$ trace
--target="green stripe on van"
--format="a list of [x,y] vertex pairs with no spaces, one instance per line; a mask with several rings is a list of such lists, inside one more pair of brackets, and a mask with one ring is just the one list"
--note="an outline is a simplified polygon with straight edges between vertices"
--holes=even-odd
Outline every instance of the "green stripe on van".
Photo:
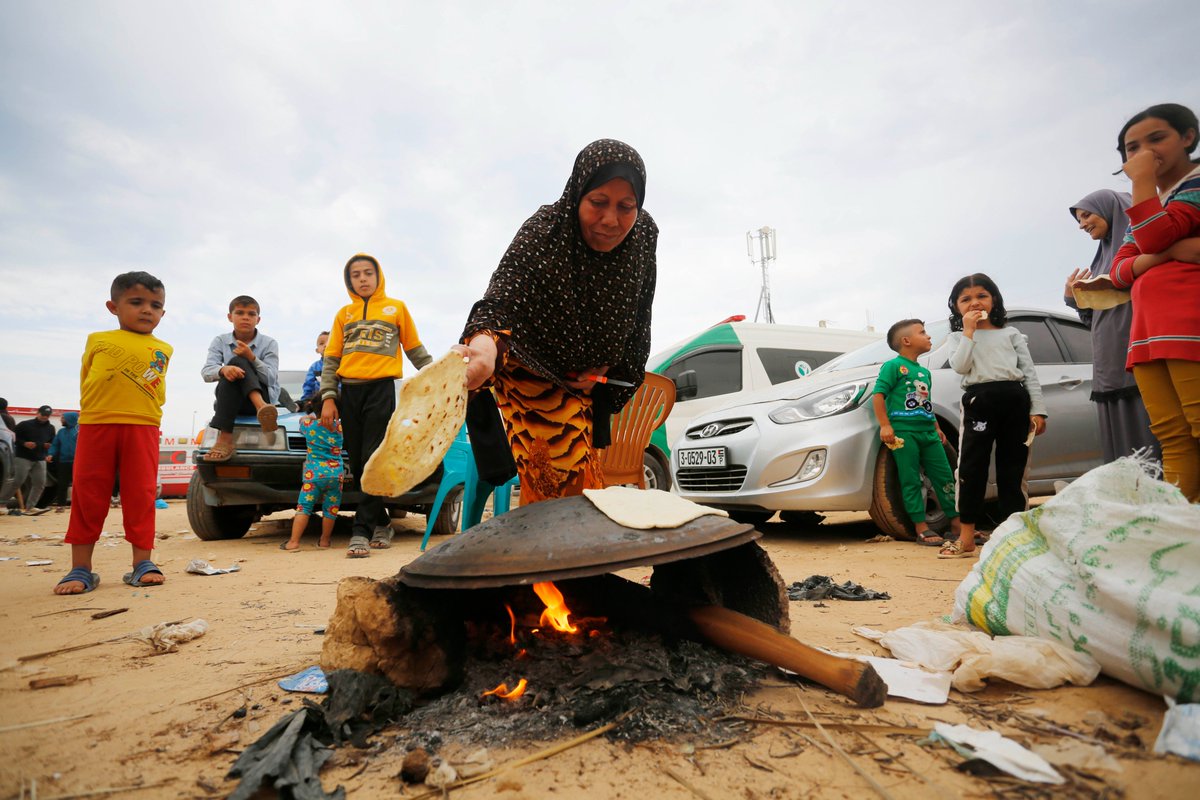
[[700,348],[715,345],[742,344],[732,324],[724,323],[705,330],[674,352],[670,354],[657,364],[649,367],[649,371],[657,373],[666,368],[681,356]]

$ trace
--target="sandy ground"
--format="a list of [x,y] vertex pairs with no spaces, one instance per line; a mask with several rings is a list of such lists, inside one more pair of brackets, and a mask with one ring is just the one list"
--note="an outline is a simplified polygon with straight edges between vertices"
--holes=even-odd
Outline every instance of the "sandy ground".
[[[243,540],[206,543],[189,535],[183,502],[174,500],[158,517],[158,559],[168,579],[162,588],[137,589],[121,584],[131,556],[119,534],[100,540],[94,565],[104,581],[94,593],[56,598],[50,588],[70,566],[69,549],[62,544],[67,514],[0,518],[0,557],[17,556],[0,564],[0,797],[17,797],[36,780],[38,797],[74,797],[100,789],[126,787],[108,796],[159,797],[225,797],[236,784],[224,778],[237,752],[300,702],[272,680],[317,661],[322,639],[313,631],[324,626],[335,604],[335,583],[347,575],[390,576],[417,554],[424,517],[401,520],[394,547],[364,560],[345,559],[346,532],[338,530],[332,551],[318,551],[312,534],[298,555],[278,552],[290,521],[287,512],[259,523]],[[654,742],[631,748],[597,739],[454,793],[455,797],[771,798],[1048,796],[1003,778],[972,777],[954,769],[962,759],[947,749],[916,744],[937,720],[992,727],[1026,744],[1068,742],[1051,724],[1101,738],[1110,730],[1128,739],[1106,745],[1121,771],[1093,769],[1054,796],[1097,796],[1106,785],[1114,797],[1163,798],[1195,796],[1200,764],[1150,753],[1165,708],[1161,699],[1102,677],[1094,686],[1037,691],[1001,684],[971,696],[952,691],[949,704],[931,707],[890,699],[882,709],[863,711],[820,687],[776,680],[745,699],[746,712],[807,721],[805,707],[823,722],[864,722],[859,732],[825,726],[844,759],[822,732],[810,727],[756,725],[745,737],[717,748],[698,748],[687,742]],[[950,613],[955,586],[971,562],[936,560],[936,550],[905,543],[865,544],[875,532],[861,515],[843,515],[805,531],[770,522],[763,542],[788,583],[819,573],[892,593],[892,601],[792,603],[793,635],[811,644],[855,652],[887,654],[850,631],[861,624],[887,630]],[[397,734],[384,730],[367,751],[343,750],[321,775],[326,789],[343,784],[351,797],[420,796],[425,787],[403,787],[397,777],[403,753],[389,747]],[[208,620],[210,632],[173,653],[154,657],[140,641],[104,642],[154,623],[195,618]],[[239,573],[204,578],[182,571],[196,557],[221,567],[240,564]],[[520,750],[491,751],[500,766],[552,745],[538,742]],[[31,680],[78,675],[76,684],[32,690]],[[19,661],[23,657],[73,646],[80,649]],[[92,614],[120,607],[129,611],[97,620]],[[120,531],[120,511],[113,510],[107,530]],[[1099,714],[1137,727],[1120,728]],[[27,566],[30,560],[52,560],[48,566]]]

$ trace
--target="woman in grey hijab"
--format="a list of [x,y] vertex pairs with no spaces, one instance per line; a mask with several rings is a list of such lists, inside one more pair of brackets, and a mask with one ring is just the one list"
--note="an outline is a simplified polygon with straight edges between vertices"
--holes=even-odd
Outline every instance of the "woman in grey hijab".
[[1147,454],[1156,459],[1161,458],[1159,444],[1151,432],[1149,419],[1132,373],[1125,369],[1133,305],[1125,303],[1106,310],[1078,309],[1072,295],[1070,286],[1074,281],[1108,273],[1129,224],[1125,212],[1132,202],[1129,193],[1100,189],[1089,194],[1069,209],[1080,229],[1100,244],[1089,268],[1075,270],[1067,280],[1064,298],[1066,304],[1077,311],[1081,319],[1091,329],[1093,349],[1093,382],[1091,398],[1098,408],[1104,462],[1107,463],[1141,448],[1149,448]]

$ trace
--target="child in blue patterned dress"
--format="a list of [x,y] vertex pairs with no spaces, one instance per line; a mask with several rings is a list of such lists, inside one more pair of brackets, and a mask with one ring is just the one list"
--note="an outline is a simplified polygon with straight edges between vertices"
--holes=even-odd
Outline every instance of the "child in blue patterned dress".
[[290,539],[280,545],[280,549],[293,552],[298,550],[300,541],[315,507],[320,501],[322,514],[322,531],[318,546],[322,548],[330,548],[332,534],[342,497],[343,465],[343,434],[340,420],[336,420],[332,430],[320,425],[315,415],[310,414],[301,420],[301,430],[307,443],[307,455],[303,469],[303,480],[292,528]]

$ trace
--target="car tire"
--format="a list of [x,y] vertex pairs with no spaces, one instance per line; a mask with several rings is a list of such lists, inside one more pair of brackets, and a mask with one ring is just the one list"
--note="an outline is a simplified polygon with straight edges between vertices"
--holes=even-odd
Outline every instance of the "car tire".
[[458,530],[461,522],[463,493],[462,487],[456,487],[448,492],[444,499],[441,507],[433,525],[432,534],[439,536],[454,535]]
[[[869,514],[873,522],[883,533],[902,540],[912,541],[916,539],[915,529],[904,508],[903,499],[895,460],[890,450],[881,446],[878,452],[873,477],[873,491]],[[944,534],[949,531],[950,522],[938,504],[936,495],[930,486],[927,478],[923,478],[926,498],[926,520],[933,533]],[[957,467],[957,450],[951,442],[943,445],[952,473]]]
[[193,473],[188,489],[186,506],[189,525],[199,539],[208,541],[234,539],[243,537],[257,518],[257,507],[250,505],[228,506],[209,506],[204,499],[204,493],[199,471]]
[[669,470],[657,457],[648,450],[643,453],[643,470],[645,478],[645,488],[666,491],[671,491],[671,478]]
[[730,518],[739,523],[745,524],[758,525],[764,524],[774,516],[776,511],[753,508],[727,508],[726,510]]

